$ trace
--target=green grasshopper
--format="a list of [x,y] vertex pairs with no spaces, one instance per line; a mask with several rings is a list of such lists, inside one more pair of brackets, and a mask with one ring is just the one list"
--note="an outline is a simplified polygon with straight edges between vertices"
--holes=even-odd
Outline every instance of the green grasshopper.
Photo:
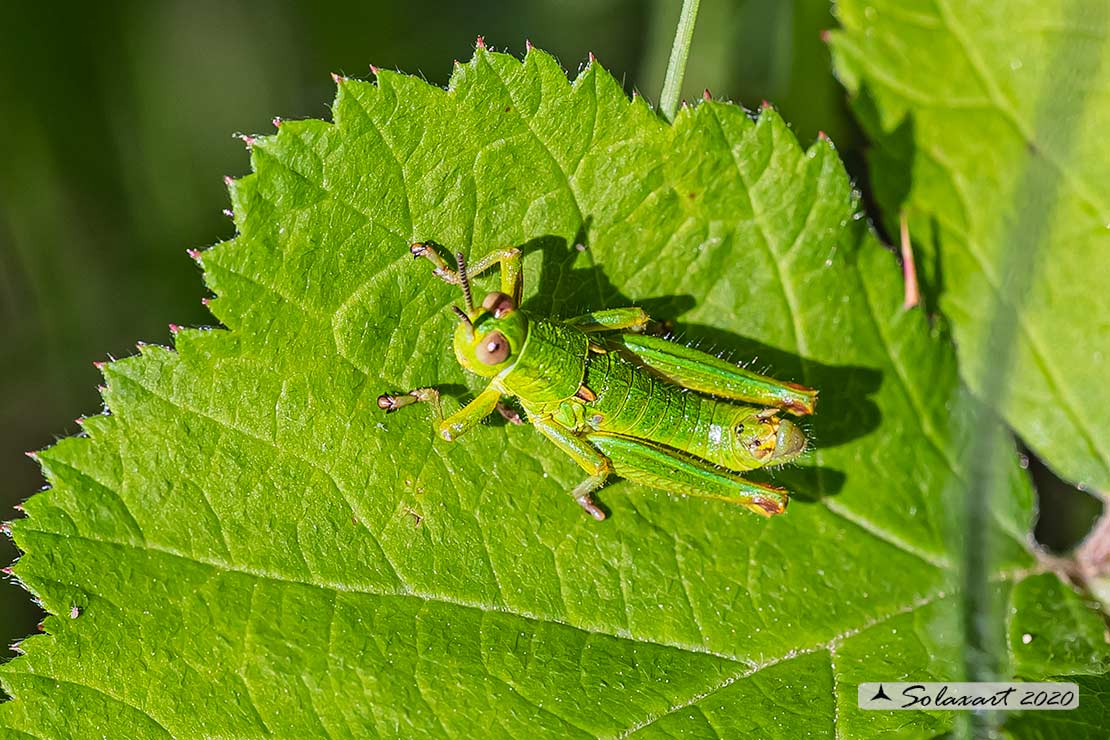
[[[382,394],[377,405],[388,413],[418,401],[431,404],[438,433],[446,442],[455,440],[497,409],[513,418],[501,403],[502,396],[514,396],[534,427],[589,474],[570,494],[597,521],[606,518],[592,496],[612,474],[659,489],[738,504],[766,517],[784,512],[788,499],[787,490],[743,479],[737,472],[786,464],[805,452],[807,440],[800,428],[780,413],[812,414],[818,391],[761,376],[697,350],[643,333],[651,318],[638,307],[601,310],[562,320],[533,317],[519,308],[522,285],[519,249],[491,251],[468,268],[462,253],[456,254],[457,269],[450,269],[432,242],[411,245],[412,256],[433,262],[435,276],[461,288],[466,309],[451,306],[459,320],[454,335],[454,350],[459,363],[468,371],[490,379],[488,387],[457,412],[445,418],[437,389],[420,387],[405,394]],[[500,264],[501,291],[489,293],[478,307],[474,305],[469,278]]]

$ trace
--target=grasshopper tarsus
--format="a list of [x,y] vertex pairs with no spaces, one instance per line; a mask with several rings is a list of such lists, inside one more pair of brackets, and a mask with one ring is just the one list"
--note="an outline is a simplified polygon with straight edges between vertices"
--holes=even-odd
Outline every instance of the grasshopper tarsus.
[[377,399],[377,406],[388,414],[411,404],[423,402],[432,403],[438,412],[439,392],[436,388],[417,388],[406,393],[400,394],[387,393],[379,395]]
[[596,505],[591,496],[587,495],[576,497],[576,500],[581,507],[597,521],[604,521],[607,517],[606,512]]
[[664,338],[672,335],[676,328],[675,322],[671,319],[653,319],[650,323],[641,330],[643,333]]
[[398,396],[391,394],[380,394],[377,399],[377,404],[380,409],[384,410],[387,414],[395,411],[400,408]]
[[497,402],[496,409],[501,416],[509,422],[515,425],[523,425],[524,422],[519,413],[513,408],[501,402]]

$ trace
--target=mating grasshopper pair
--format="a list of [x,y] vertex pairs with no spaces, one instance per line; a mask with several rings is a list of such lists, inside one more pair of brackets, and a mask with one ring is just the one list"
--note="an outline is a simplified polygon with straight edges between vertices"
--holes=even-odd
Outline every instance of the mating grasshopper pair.
[[591,496],[612,474],[665,491],[735,503],[765,517],[784,512],[789,494],[783,489],[746,480],[737,472],[781,465],[796,459],[808,445],[804,433],[781,413],[812,414],[818,392],[802,386],[761,376],[702,352],[642,332],[651,319],[638,307],[600,310],[564,320],[533,317],[519,308],[522,284],[519,249],[503,249],[486,255],[471,266],[469,274],[478,274],[500,264],[501,291],[488,294],[479,306],[474,306],[465,258],[459,253],[453,271],[430,242],[411,245],[412,255],[432,261],[438,278],[461,287],[466,310],[451,306],[459,320],[454,336],[455,357],[466,370],[491,379],[486,389],[460,410],[445,418],[437,389],[423,387],[404,394],[381,394],[377,404],[388,413],[418,401],[431,404],[441,438],[452,442],[499,407],[502,396],[515,396],[533,427],[579,464],[589,475],[570,493],[589,514],[601,521],[606,515]]

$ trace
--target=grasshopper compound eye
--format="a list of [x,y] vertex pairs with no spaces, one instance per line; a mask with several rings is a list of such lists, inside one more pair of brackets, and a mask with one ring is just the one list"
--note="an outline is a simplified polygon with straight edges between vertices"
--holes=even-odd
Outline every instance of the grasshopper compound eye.
[[505,361],[510,353],[510,346],[508,341],[500,331],[493,331],[481,339],[476,348],[475,353],[478,359],[486,365],[496,365]]
[[500,292],[491,292],[484,299],[482,305],[484,309],[492,313],[495,318],[500,319],[506,316],[516,308],[514,301],[510,296]]

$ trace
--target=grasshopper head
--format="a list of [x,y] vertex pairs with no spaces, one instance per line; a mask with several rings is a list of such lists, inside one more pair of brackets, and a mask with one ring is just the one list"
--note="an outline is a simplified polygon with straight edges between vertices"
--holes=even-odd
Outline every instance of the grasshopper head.
[[451,306],[460,320],[454,335],[454,347],[457,359],[464,368],[480,376],[493,377],[514,363],[517,353],[523,348],[527,333],[527,320],[523,312],[519,311],[512,297],[500,292],[489,293],[478,308],[474,306],[464,257],[460,252],[457,256],[459,282],[463,292],[466,310]]
[[527,320],[523,312],[517,309],[511,297],[502,293],[490,293],[480,307],[472,308],[469,312],[455,311],[461,317],[454,336],[454,347],[457,359],[464,368],[480,376],[493,377],[514,363],[517,355],[523,347],[527,334]]

